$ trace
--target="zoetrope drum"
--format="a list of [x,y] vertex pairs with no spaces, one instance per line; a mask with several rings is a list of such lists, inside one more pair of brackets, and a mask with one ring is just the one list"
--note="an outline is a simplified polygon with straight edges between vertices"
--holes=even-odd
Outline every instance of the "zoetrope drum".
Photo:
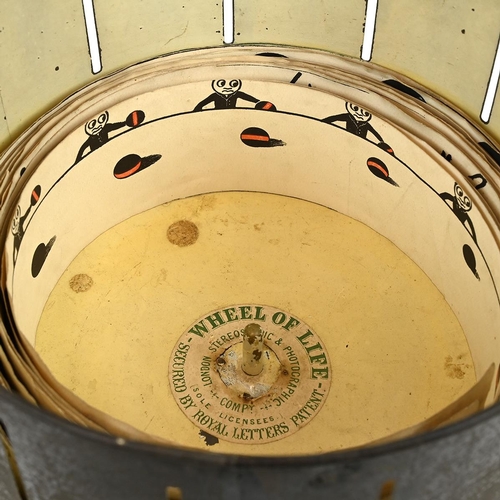
[[[94,463],[99,471],[95,476],[68,475],[60,457],[48,466],[48,477],[62,478],[60,493],[73,498],[290,498],[457,498],[495,498],[497,489],[495,435],[499,427],[500,338],[499,182],[500,151],[495,139],[433,91],[393,71],[316,49],[246,45],[179,52],[134,65],[93,82],[54,107],[8,147],[1,158],[2,298],[0,397],[3,443],[0,454],[16,472],[3,471],[3,484],[29,498],[50,497],[50,484],[36,478],[42,455],[71,457],[82,471]],[[460,478],[472,485],[464,494]],[[90,480],[92,494],[80,488]]]

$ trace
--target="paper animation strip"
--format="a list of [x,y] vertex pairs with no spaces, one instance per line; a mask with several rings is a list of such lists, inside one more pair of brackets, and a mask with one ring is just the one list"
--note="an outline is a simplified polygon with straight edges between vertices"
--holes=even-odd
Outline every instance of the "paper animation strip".
[[[500,221],[500,183],[498,172],[500,157],[498,146],[452,108],[403,77],[387,71],[376,72],[371,67],[329,54],[309,50],[243,47],[207,50],[189,54],[189,65],[193,67],[214,66],[221,63],[254,68],[256,80],[265,81],[269,68],[275,71],[268,80],[282,79],[283,84],[301,86],[334,95],[345,101],[345,112],[326,112],[310,117],[375,144],[380,148],[380,155],[367,157],[362,167],[387,189],[398,191],[398,172],[389,171],[387,157],[397,158],[403,163],[409,160],[399,156],[398,144],[388,144],[378,129],[377,120],[383,120],[410,135],[415,147],[434,155],[444,168],[449,164],[450,186],[436,194],[462,224],[473,241],[456,247],[471,273],[479,280],[477,268],[480,252],[481,235],[476,233],[477,217],[493,214]],[[5,253],[11,257],[3,261],[2,276],[12,275],[22,242],[33,214],[52,186],[37,183],[36,174],[43,158],[49,153],[55,134],[54,123],[68,123],[72,132],[77,118],[83,135],[78,150],[72,151],[69,164],[78,169],[83,159],[119,135],[168,115],[169,110],[129,110],[111,121],[111,109],[130,97],[132,75],[137,80],[137,97],[146,90],[143,82],[151,82],[156,72],[163,89],[176,84],[169,80],[168,73],[186,69],[186,55],[177,53],[164,60],[155,60],[115,74],[68,99],[44,117],[38,124],[19,139],[1,160],[0,192],[2,203],[0,222],[12,229]],[[133,439],[162,441],[127,425],[87,405],[55,380],[30,344],[18,330],[11,306],[10,280],[3,279],[2,298],[10,321],[0,325],[0,384],[34,404],[64,417],[79,425]],[[196,104],[192,103],[176,113],[206,113],[213,109],[235,110],[243,102],[262,112],[299,114],[298,109],[286,109],[277,101],[261,100],[241,90],[247,83],[236,74],[234,78],[220,78],[212,81],[212,92]],[[481,410],[491,398],[498,363],[480,374],[480,380],[468,393],[431,419],[408,431],[404,435],[427,430],[472,412]],[[106,167],[117,182],[134,182],[136,175],[167,159],[154,151],[139,155],[136,151],[124,151],[121,159]],[[242,147],[265,148],[285,145],[282,137],[272,138],[268,131],[249,123],[245,129],[235,131]],[[50,234],[35,248],[30,269],[33,279],[41,279],[44,266],[63,236]],[[20,181],[30,193],[28,204],[12,198],[12,186]],[[106,110],[102,110],[102,98],[109,93]]]

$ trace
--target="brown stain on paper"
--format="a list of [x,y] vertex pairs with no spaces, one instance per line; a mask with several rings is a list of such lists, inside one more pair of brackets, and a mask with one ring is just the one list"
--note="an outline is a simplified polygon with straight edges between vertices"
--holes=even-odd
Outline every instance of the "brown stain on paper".
[[459,362],[463,359],[463,355],[458,355],[456,361],[457,362],[453,362],[453,357],[448,355],[445,359],[444,368],[447,376],[451,378],[462,379],[465,377],[467,369],[471,368],[471,365]]
[[186,220],[180,220],[170,225],[167,231],[167,237],[170,243],[174,244],[180,247],[188,246],[194,244],[197,240],[199,235],[199,231],[197,226],[193,222]]
[[85,274],[77,274],[70,279],[69,284],[70,288],[77,293],[84,292],[91,288],[93,284],[93,279],[89,275]]

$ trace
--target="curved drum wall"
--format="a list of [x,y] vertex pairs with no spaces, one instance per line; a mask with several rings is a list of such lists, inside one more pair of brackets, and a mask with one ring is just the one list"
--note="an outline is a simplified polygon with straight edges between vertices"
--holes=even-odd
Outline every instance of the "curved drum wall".
[[[102,72],[92,74],[82,0],[46,1],[42,9],[35,9],[29,0],[1,5],[0,55],[3,62],[0,71],[1,105],[5,119],[0,121],[0,146],[5,147],[43,113],[73,92],[98,78],[137,62],[180,50],[223,45],[223,0],[214,2],[176,0],[166,5],[160,0],[120,3],[94,0],[94,8],[101,52]],[[406,75],[448,99],[478,123],[498,43],[500,6],[495,0],[472,2],[452,1],[437,3],[432,0],[424,0],[416,4],[409,0],[379,1],[372,62]],[[315,0],[306,4],[299,0],[291,0],[285,3],[249,2],[237,4],[234,17],[234,39],[236,44],[265,43],[317,48],[359,59],[363,38],[366,2],[362,0],[326,2]],[[500,112],[497,105],[486,128],[491,135],[500,138]]]

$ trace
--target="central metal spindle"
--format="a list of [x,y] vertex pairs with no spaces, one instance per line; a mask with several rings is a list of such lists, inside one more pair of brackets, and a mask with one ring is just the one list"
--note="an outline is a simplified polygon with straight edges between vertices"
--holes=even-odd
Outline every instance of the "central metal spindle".
[[243,335],[243,357],[242,370],[248,375],[254,376],[259,374],[262,372],[264,365],[264,360],[263,351],[264,345],[262,332],[260,326],[252,322],[245,327]]

